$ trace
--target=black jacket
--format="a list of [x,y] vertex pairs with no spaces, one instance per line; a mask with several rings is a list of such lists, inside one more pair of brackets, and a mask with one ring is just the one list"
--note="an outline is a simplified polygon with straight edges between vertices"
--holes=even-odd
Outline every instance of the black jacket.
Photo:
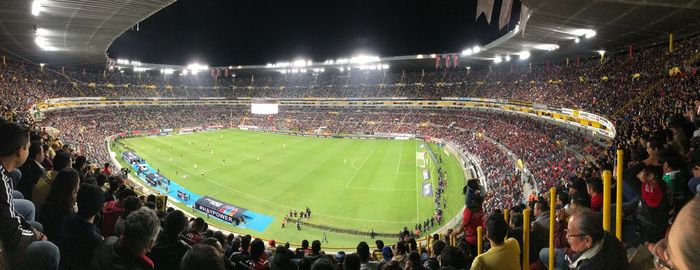
[[107,238],[98,246],[94,252],[91,265],[91,269],[100,270],[151,270],[155,269],[143,259],[134,254],[130,253],[120,242],[117,237],[113,236]]
[[155,245],[148,256],[152,259],[155,265],[156,269],[179,269],[181,259],[184,255],[191,247],[177,236],[171,236],[165,231],[161,231],[158,236]]
[[64,227],[60,238],[56,241],[60,251],[60,269],[88,269],[92,260],[94,250],[103,240],[98,228],[84,219],[76,215],[72,215]]
[[613,235],[606,232],[603,238],[603,245],[600,251],[589,259],[580,261],[576,267],[571,269],[582,270],[624,270],[629,269],[630,266],[627,259],[626,251],[619,240]]
[[28,159],[19,169],[22,173],[22,177],[17,186],[17,190],[23,194],[25,199],[31,200],[33,190],[39,179],[46,173],[45,169],[36,162],[36,161]]

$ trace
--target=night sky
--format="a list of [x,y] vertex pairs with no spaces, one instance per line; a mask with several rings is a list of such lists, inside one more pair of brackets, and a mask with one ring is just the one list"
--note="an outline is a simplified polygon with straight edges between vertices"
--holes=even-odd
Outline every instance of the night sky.
[[372,0],[179,0],[140,23],[139,31],[134,27],[116,39],[108,51],[109,57],[134,59],[146,63],[174,64],[181,65],[197,61],[212,66],[243,65],[255,65],[293,60],[298,58],[311,59],[316,62],[346,57],[361,53],[382,56],[409,55],[423,53],[459,52],[476,44],[485,44],[501,36],[514,27],[520,10],[520,1],[514,1],[510,25],[498,31],[498,23],[501,1],[495,0],[492,22],[488,25],[483,15],[475,22],[476,0],[408,0],[404,1]]

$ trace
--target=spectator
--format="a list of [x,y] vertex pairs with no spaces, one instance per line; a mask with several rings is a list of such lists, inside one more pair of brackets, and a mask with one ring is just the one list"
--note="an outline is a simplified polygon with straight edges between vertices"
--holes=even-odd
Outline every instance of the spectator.
[[531,235],[531,241],[530,262],[535,262],[538,258],[538,254],[540,250],[549,246],[549,232],[550,214],[548,204],[546,201],[540,200],[534,203],[534,209],[535,221],[532,222],[530,231]]
[[291,260],[293,256],[290,250],[281,245],[276,247],[274,256],[270,260],[270,270],[297,270],[297,266],[293,264]]
[[698,162],[695,162],[689,166],[690,170],[692,173],[692,177],[688,182],[688,186],[689,190],[692,194],[693,195],[697,195],[698,191],[699,189],[700,191],[700,161],[696,161]]
[[124,200],[124,206],[122,214],[120,215],[115,224],[114,231],[115,236],[120,236],[123,230],[123,224],[130,213],[137,210],[143,206],[142,202],[137,197],[131,196]]
[[269,267],[267,259],[267,255],[265,252],[265,243],[261,239],[257,238],[251,242],[250,249],[250,255],[251,259],[254,263],[253,270],[263,270],[268,267]]
[[104,163],[103,169],[102,169],[101,173],[105,174],[109,176],[112,175],[111,172],[110,167],[110,163]]
[[114,235],[115,226],[118,219],[123,213],[124,209],[124,203],[128,197],[136,197],[136,193],[132,189],[128,188],[124,188],[117,193],[118,200],[114,201],[106,202],[102,212],[103,221],[102,222],[102,236],[108,237]]
[[393,256],[393,253],[392,248],[388,246],[384,246],[382,249],[382,258],[381,263],[386,263],[390,261],[394,261],[392,260]]
[[356,249],[356,253],[359,259],[360,263],[360,270],[377,270],[377,268],[379,264],[379,262],[370,259],[369,247],[367,243],[363,241],[358,244],[358,245]]
[[323,255],[325,255],[325,254],[321,249],[321,242],[318,240],[314,240],[311,245],[311,252],[304,257],[304,260],[308,263],[306,264],[311,265],[313,266],[314,262],[318,259]]
[[477,179],[468,180],[467,184],[463,189],[463,193],[465,197],[465,208],[463,212],[462,224],[453,231],[452,236],[456,237],[463,232],[464,234],[464,238],[470,246],[471,254],[476,254],[477,238],[477,226],[483,226],[484,222],[484,212],[482,206],[483,198],[481,194],[481,189],[479,186]]
[[[422,263],[421,262],[421,256],[418,252],[414,251],[413,251],[409,253],[405,269],[408,270],[425,270]],[[344,270],[348,270],[350,269],[346,269]]]
[[206,229],[207,228],[207,224],[204,220],[204,219],[198,217],[192,222],[190,228],[188,232],[182,236],[182,239],[190,245],[193,245],[205,238],[202,234]]
[[679,213],[666,238],[663,239],[654,245],[650,246],[650,250],[655,257],[655,262],[657,269],[672,269],[685,270],[696,269],[700,262],[700,255],[697,251],[700,247],[700,236],[697,229],[697,225],[700,220],[700,196],[696,196],[687,203]]
[[584,210],[574,214],[569,221],[566,236],[572,251],[575,253],[571,256],[567,256],[568,263],[570,268],[582,270],[595,269],[628,269],[629,265],[627,259],[626,252],[621,243],[611,234],[603,230],[601,218],[598,213],[588,210]]
[[75,212],[74,206],[76,202],[77,196],[79,189],[79,177],[78,172],[71,168],[65,168],[60,171],[53,182],[49,193],[46,200],[42,206],[43,210],[40,215],[39,221],[43,224],[45,233],[49,240],[55,243],[60,237],[63,230],[64,226],[70,218]]
[[662,165],[663,171],[663,180],[666,184],[668,188],[668,193],[671,194],[670,198],[674,213],[678,213],[690,196],[690,192],[687,188],[687,182],[689,178],[685,174],[681,169],[683,166],[683,161],[680,155],[673,151],[668,150],[664,150],[658,153],[659,157],[659,161]]
[[229,259],[232,263],[236,269],[251,269],[255,266],[255,262],[251,259],[249,251],[250,246],[251,242],[251,235],[246,235],[241,238],[241,245],[239,251],[232,253]]
[[123,235],[119,238],[113,236],[106,239],[97,247],[93,256],[92,264],[92,269],[105,269],[109,270],[122,269],[154,269],[154,263],[146,254],[150,251],[154,244],[160,228],[160,222],[154,212],[149,209],[142,208],[130,214],[125,223]]
[[34,269],[57,269],[59,262],[59,250],[55,245],[47,241],[46,237],[40,230],[40,224],[28,222],[14,210],[11,186],[11,180],[6,173],[20,166],[25,162],[28,156],[29,140],[29,133],[27,129],[16,124],[9,123],[0,125],[0,148],[0,177],[2,177],[2,191],[0,197],[0,241],[4,246],[3,252],[7,259],[7,263],[10,268],[24,267]]
[[[197,244],[187,251],[182,258],[181,263],[179,269],[182,270],[210,269],[215,270],[225,270],[225,267],[223,255],[219,250],[214,247],[210,245],[204,244]],[[177,269],[176,267],[171,269]]]
[[[338,268],[336,263],[331,257],[324,254],[318,257],[311,266],[311,270],[338,270]],[[314,240],[317,241],[319,240]],[[313,242],[312,245],[313,247]]]
[[438,259],[438,257],[446,246],[446,244],[444,241],[437,239],[439,240],[434,240],[432,243],[432,253],[430,257],[424,262],[424,267],[429,270],[439,270],[440,268],[440,263]]
[[57,175],[59,171],[70,167],[70,157],[67,153],[63,152],[59,152],[54,156],[53,163],[53,169],[45,174],[43,176],[38,182],[33,191],[32,196],[32,201],[36,207],[37,213],[41,215],[41,208],[49,193],[51,189],[52,184]]
[[104,201],[104,195],[101,189],[94,185],[83,183],[80,187],[76,199],[78,210],[77,214],[70,217],[63,230],[57,244],[59,248],[61,256],[60,265],[60,269],[88,269],[92,260],[93,252],[103,239],[98,228],[94,224],[96,215],[100,212]]
[[377,249],[373,250],[372,255],[373,259],[377,261],[382,261],[383,258],[382,251],[384,247],[384,242],[381,240],[376,240],[375,243],[376,248]]
[[603,184],[602,179],[596,177],[592,177],[587,180],[587,187],[588,193],[591,198],[591,209],[598,212],[602,210],[603,202]]
[[36,184],[42,176],[46,173],[44,168],[41,164],[44,159],[44,155],[41,141],[34,141],[30,143],[28,160],[18,169],[22,172],[22,177],[16,189],[22,193],[25,199],[30,200],[32,199],[32,193]]
[[[116,180],[111,180],[110,183],[108,190],[105,193],[105,202],[110,202],[116,200],[116,194],[121,184],[120,181]],[[99,176],[97,177],[106,176],[106,175],[101,173],[97,175]]]
[[190,248],[190,246],[180,238],[187,225],[187,219],[183,212],[179,210],[175,210],[166,216],[163,229],[158,236],[155,244],[148,256],[153,260],[156,269],[160,269],[164,270],[169,269],[178,269],[180,264],[180,260]]
[[497,211],[488,218],[486,228],[486,237],[490,244],[491,248],[487,251],[476,257],[471,266],[471,270],[490,269],[504,269],[517,270],[521,269],[519,257],[520,253],[519,243],[513,238],[507,238],[508,226],[503,218],[503,214]]
[[654,168],[650,166],[645,166],[637,176],[642,185],[640,192],[642,199],[636,213],[637,226],[637,230],[640,234],[645,242],[650,243],[655,243],[664,238],[668,225],[670,206],[670,202],[668,196],[665,182],[660,179],[658,174]]
[[462,252],[457,248],[450,246],[445,247],[440,255],[440,261],[441,269],[467,269],[468,265],[467,262],[467,258],[466,254]]

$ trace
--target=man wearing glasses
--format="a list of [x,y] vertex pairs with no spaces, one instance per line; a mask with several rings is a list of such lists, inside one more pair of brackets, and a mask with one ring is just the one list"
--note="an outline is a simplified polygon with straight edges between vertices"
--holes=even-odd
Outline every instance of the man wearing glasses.
[[697,225],[700,221],[700,196],[696,196],[683,207],[676,218],[667,236],[656,244],[648,247],[654,256],[654,262],[657,269],[685,270],[696,269],[700,264],[700,240],[700,230],[697,229]]
[[601,218],[599,214],[587,209],[576,213],[572,216],[568,224],[566,237],[571,249],[575,254],[566,256],[570,269],[586,270],[589,269],[605,269],[612,270],[629,268],[625,250],[620,242],[611,234],[603,230]]

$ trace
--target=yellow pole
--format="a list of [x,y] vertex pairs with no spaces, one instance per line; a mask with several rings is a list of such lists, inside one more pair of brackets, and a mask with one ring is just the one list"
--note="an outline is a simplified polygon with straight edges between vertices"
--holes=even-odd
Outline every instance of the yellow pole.
[[477,229],[477,238],[478,236],[477,243],[477,255],[478,255],[482,254],[483,246],[483,228],[480,226],[478,226]]
[[422,248],[422,242],[418,242],[418,250],[415,252],[418,252],[420,255]]
[[603,186],[604,184],[603,191],[603,227],[605,231],[610,231],[610,227],[611,195],[611,190],[612,172],[609,170],[605,170],[603,173]]
[[529,231],[530,233],[530,212],[528,209],[524,209],[523,212],[523,248],[522,252],[523,264],[522,269],[524,270],[528,270],[529,268],[529,254],[530,236]]
[[550,190],[550,200],[549,235],[549,262],[548,269],[554,269],[554,234],[555,218],[556,190],[553,186]]
[[4,55],[2,56],[3,60],[3,65],[6,65],[6,56]]
[[616,222],[615,233],[618,240],[622,241],[622,204],[623,170],[624,154],[624,150],[618,148],[617,152],[616,181],[616,187],[617,185],[616,194]]
[[669,36],[669,52],[673,52],[673,33],[670,33]]
[[507,225],[509,222],[509,209],[507,208],[505,208],[503,214],[504,214],[504,218]]

